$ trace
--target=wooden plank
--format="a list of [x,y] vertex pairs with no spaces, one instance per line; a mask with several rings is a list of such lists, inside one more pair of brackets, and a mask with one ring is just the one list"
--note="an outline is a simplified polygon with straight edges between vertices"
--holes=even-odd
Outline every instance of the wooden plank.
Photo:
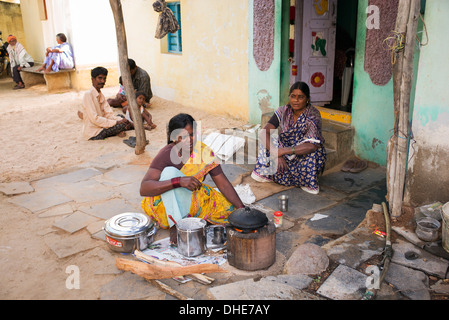
[[391,213],[392,217],[397,217],[401,216],[407,165],[409,125],[409,116],[411,92],[413,73],[413,65],[417,28],[420,10],[420,0],[401,0],[399,6],[397,31],[405,34],[406,37],[404,50],[399,53],[397,63],[394,67],[394,87],[395,109],[394,148],[392,154],[392,171],[389,172],[389,178],[392,179],[389,184],[391,195],[389,195]]

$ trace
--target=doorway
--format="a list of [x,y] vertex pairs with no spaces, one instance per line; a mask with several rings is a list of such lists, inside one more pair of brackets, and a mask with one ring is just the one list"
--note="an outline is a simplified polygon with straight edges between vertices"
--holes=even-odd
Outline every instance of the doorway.
[[353,78],[354,72],[355,50],[357,30],[358,0],[295,0],[295,21],[294,34],[295,42],[294,57],[291,64],[292,70],[290,82],[302,81],[307,82],[311,90],[312,104],[321,107],[350,113],[352,109]]

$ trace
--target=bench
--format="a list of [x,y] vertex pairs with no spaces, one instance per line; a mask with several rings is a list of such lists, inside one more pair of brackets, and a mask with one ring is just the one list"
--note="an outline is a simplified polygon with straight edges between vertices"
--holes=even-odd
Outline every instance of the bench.
[[27,87],[32,86],[38,84],[46,84],[48,92],[53,92],[63,90],[71,89],[72,87],[71,74],[77,70],[73,69],[62,69],[58,72],[52,72],[46,73],[35,71],[41,66],[35,66],[28,68],[21,68],[21,76],[24,82]]

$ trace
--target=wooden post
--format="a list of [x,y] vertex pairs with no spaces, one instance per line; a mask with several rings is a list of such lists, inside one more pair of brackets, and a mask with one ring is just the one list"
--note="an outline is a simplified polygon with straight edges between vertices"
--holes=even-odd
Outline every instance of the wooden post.
[[395,127],[391,146],[390,163],[388,172],[389,184],[388,197],[392,217],[398,217],[401,215],[407,164],[409,125],[409,113],[413,72],[413,65],[417,28],[420,10],[420,0],[400,0],[396,27],[396,31],[405,35],[405,47],[398,54],[396,63],[393,68],[394,94],[394,103]]
[[119,63],[122,79],[130,110],[131,116],[133,120],[136,137],[136,141],[135,154],[138,155],[144,153],[146,144],[146,137],[142,118],[140,115],[140,111],[134,93],[134,89],[128,63],[128,57],[127,42],[121,0],[109,0],[111,8],[112,9],[115,22],[119,57]]

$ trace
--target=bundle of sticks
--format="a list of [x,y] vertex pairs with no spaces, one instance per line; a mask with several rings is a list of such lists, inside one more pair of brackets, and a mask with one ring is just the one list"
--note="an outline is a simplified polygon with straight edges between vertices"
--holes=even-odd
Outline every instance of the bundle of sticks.
[[157,279],[167,279],[182,276],[188,276],[194,280],[204,284],[211,284],[215,279],[202,274],[205,273],[228,272],[214,264],[200,264],[188,266],[183,266],[177,262],[159,260],[144,254],[138,250],[134,250],[134,255],[139,259],[146,262],[131,260],[120,258],[116,258],[116,265],[118,269],[131,272],[140,276],[157,286],[163,291],[183,300],[189,299],[187,297],[159,281]]

